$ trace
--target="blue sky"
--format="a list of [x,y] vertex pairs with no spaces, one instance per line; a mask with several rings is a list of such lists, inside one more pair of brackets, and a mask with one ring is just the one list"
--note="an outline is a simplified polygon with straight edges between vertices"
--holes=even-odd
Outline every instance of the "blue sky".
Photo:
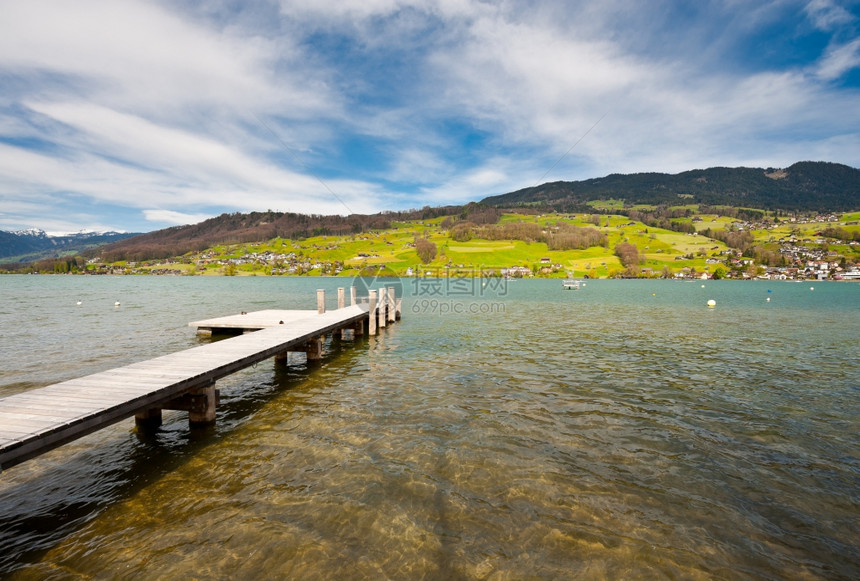
[[198,221],[224,212],[273,210],[323,214],[369,212],[468,202],[548,181],[589,179],[611,173],[672,172],[716,166],[784,167],[801,160],[825,160],[860,167],[860,2],[837,0],[592,1],[362,0],[187,0],[170,2],[122,0],[0,0],[0,231],[37,227],[52,232],[91,230],[147,231]]

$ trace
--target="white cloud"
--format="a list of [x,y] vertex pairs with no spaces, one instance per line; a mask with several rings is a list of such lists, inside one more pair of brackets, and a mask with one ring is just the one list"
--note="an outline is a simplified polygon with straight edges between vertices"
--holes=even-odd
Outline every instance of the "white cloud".
[[834,80],[840,77],[852,69],[860,67],[860,39],[856,39],[847,44],[833,48],[828,52],[819,64],[816,72],[819,78],[828,81]]
[[811,0],[804,8],[804,10],[814,25],[821,30],[826,31],[832,31],[840,27],[854,22],[856,19],[851,13],[841,6],[837,4],[832,0]]
[[178,225],[195,224],[205,220],[211,216],[204,214],[191,214],[168,210],[143,210],[146,220],[159,223],[164,223]]
[[492,195],[500,194],[535,185],[534,181],[539,174],[537,169],[530,165],[530,162],[498,156],[487,159],[481,165],[450,175],[446,180],[422,189],[422,198],[435,205],[461,204],[479,200]]
[[413,12],[427,16],[433,16],[448,20],[468,18],[488,9],[483,3],[472,0],[280,0],[281,12],[288,18],[309,17],[322,18],[330,27],[349,23],[353,25],[373,19],[388,18],[400,14]]
[[[82,0],[73,4],[54,0],[30,0],[26,2],[6,3],[0,25],[0,66],[14,74],[30,76],[36,74],[64,75],[91,99],[116,107],[133,107],[153,115],[165,115],[190,106],[270,108],[276,106],[291,116],[314,115],[332,109],[331,94],[311,68],[302,67],[302,54],[287,38],[267,39],[255,36],[233,36],[194,25],[154,4],[128,0]],[[288,65],[277,79],[272,76],[272,69],[279,61]]]

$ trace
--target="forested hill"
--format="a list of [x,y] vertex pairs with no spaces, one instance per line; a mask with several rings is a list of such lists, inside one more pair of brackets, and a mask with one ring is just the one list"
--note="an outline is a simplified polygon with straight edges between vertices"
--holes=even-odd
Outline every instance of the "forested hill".
[[324,235],[347,235],[375,229],[388,229],[392,220],[428,219],[460,211],[459,207],[450,206],[402,212],[389,212],[372,215],[329,216],[274,212],[260,212],[224,214],[193,225],[178,226],[141,235],[88,252],[88,256],[99,255],[103,261],[158,259],[179,256],[192,251],[201,251],[217,245],[223,244],[266,241],[276,237],[289,238],[301,238]]
[[793,211],[846,211],[860,209],[860,170],[844,165],[826,162],[799,162],[785,169],[739,168],[715,168],[687,171],[679,174],[643,173],[625,175],[612,174],[605,177],[581,181],[548,183],[506,194],[485,198],[481,203],[501,207],[515,207],[539,205],[562,211],[571,211],[583,208],[587,202],[598,200],[624,200],[627,205],[644,204],[667,205],[694,204],[719,205]]

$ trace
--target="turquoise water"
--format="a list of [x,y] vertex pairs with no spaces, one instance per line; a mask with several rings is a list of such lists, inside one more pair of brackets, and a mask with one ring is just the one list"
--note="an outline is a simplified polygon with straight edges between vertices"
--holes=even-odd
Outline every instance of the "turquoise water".
[[[588,281],[581,291],[561,291],[560,281],[445,282],[436,286],[404,280],[404,319],[377,337],[331,346],[323,365],[309,369],[298,355],[285,370],[267,362],[218,382],[223,396],[215,428],[191,432],[182,413],[170,414],[158,434],[138,435],[128,420],[0,474],[0,575],[14,579],[116,578],[487,579],[564,578],[605,579],[851,579],[860,577],[860,357],[860,285],[851,283],[719,282]],[[187,321],[266,308],[314,308],[316,288],[327,288],[331,309],[339,279],[0,276],[0,397],[197,345]]]

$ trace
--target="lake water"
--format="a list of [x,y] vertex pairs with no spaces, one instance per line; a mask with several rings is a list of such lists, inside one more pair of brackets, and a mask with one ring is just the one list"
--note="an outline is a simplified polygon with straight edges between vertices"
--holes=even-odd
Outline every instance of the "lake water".
[[[185,413],[168,412],[158,433],[139,436],[131,419],[0,473],[0,577],[15,579],[116,578],[120,579],[223,578],[274,579],[858,579],[860,569],[860,283],[825,283],[617,281],[589,281],[580,291],[562,291],[560,281],[403,281],[404,319],[378,336],[331,346],[322,366],[307,368],[299,354],[283,369],[268,361],[219,382],[222,400],[214,428],[190,431]],[[188,321],[267,308],[315,308],[315,289],[326,288],[333,309],[335,288],[350,284],[344,279],[0,276],[0,397],[198,345]]]

